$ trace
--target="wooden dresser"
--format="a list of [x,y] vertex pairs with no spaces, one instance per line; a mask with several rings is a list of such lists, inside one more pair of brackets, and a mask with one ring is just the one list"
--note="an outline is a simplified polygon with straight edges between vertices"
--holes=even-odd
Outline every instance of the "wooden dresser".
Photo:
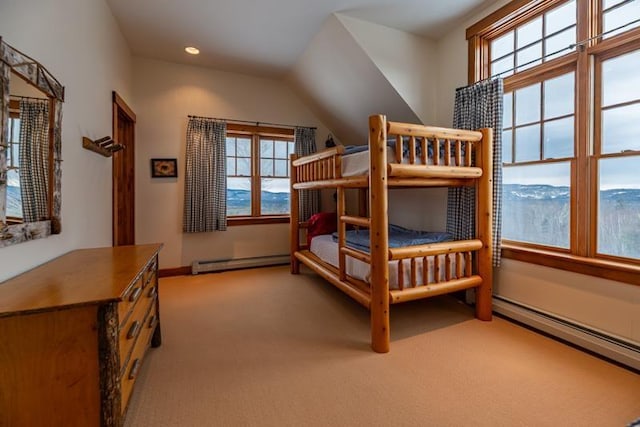
[[161,344],[158,292],[158,254],[162,244],[76,250],[0,284],[0,426],[121,426],[139,369],[149,346],[156,347]]

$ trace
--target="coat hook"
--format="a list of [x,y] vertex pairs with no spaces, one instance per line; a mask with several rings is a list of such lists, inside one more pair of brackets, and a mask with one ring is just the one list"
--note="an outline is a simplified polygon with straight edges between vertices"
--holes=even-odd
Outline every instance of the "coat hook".
[[113,153],[124,149],[123,145],[115,143],[115,141],[111,137],[108,136],[95,140],[85,137],[83,137],[83,147],[89,150],[97,153],[102,155],[106,157],[111,157]]

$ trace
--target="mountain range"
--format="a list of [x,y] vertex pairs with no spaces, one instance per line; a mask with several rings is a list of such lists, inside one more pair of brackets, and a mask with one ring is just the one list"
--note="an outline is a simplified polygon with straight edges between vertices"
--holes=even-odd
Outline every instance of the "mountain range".
[[[544,200],[568,201],[570,196],[569,187],[542,185],[532,185],[504,184],[503,189],[503,198],[505,202],[509,201]],[[262,191],[262,204],[267,212],[289,213],[289,193],[279,193]],[[609,189],[601,192],[601,200],[605,201],[614,202],[640,203],[640,189]],[[245,190],[227,189],[227,203],[229,210],[247,208],[250,204],[250,191]],[[21,216],[21,197],[19,187],[7,186],[7,215],[14,216]]]
[[[568,201],[570,197],[570,188],[565,186],[537,185],[503,184],[503,200],[507,201],[524,200],[549,200]],[[600,199],[604,201],[608,201],[640,203],[640,189],[611,189],[600,192]]]

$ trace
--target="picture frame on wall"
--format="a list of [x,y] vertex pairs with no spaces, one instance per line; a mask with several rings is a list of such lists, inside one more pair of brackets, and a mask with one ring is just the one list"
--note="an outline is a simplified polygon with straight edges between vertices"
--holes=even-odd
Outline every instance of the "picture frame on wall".
[[167,159],[155,158],[151,160],[151,174],[152,178],[177,178],[177,159]]

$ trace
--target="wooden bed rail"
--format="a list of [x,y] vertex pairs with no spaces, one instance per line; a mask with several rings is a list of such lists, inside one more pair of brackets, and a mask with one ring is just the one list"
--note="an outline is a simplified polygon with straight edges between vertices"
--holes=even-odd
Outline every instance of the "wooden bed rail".
[[443,283],[435,284],[430,284],[425,286],[421,286],[400,290],[389,290],[391,303],[399,303],[423,298],[431,296],[435,296],[480,286],[483,281],[480,276],[474,275],[474,276],[451,280]]
[[300,166],[318,161],[336,156],[338,154],[344,154],[344,146],[339,145],[339,146],[334,147],[319,151],[316,153],[293,160],[293,166],[297,167]]
[[387,122],[387,134],[402,135],[431,138],[448,139],[457,139],[469,141],[482,141],[482,133],[478,131],[445,128],[439,127],[388,121]]
[[364,217],[346,216],[346,215],[340,217],[340,221],[341,221],[347,224],[368,228],[370,227],[370,222],[371,222],[370,218]]
[[[453,129],[389,122],[387,126],[387,134],[386,141],[395,139],[395,160],[390,165],[389,176],[395,176],[410,176],[416,178],[444,177],[469,178],[477,178],[482,172],[482,168],[473,168],[473,151],[481,144],[483,136],[482,132]],[[465,168],[476,169],[472,171],[464,171]],[[408,166],[414,170],[402,169]],[[399,170],[398,174],[394,172],[394,168]]]
[[482,169],[475,167],[442,166],[436,165],[408,164],[390,163],[388,166],[388,176],[393,177],[403,178],[403,177],[422,178],[440,177],[441,178],[479,178],[482,174]]
[[401,247],[388,249],[389,255],[389,260],[397,260],[409,258],[429,256],[441,254],[474,251],[481,249],[484,243],[480,240],[473,240],[457,241]]
[[328,183],[342,178],[342,155],[344,152],[344,146],[337,146],[300,158],[294,154],[291,155],[291,170],[290,175],[299,184],[310,183],[326,187]]

